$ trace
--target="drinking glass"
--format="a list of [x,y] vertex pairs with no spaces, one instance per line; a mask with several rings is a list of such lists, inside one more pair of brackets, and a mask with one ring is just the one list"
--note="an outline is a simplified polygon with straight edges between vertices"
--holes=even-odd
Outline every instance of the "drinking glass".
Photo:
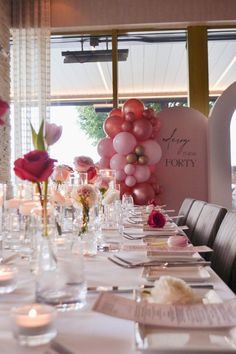
[[122,197],[122,208],[128,212],[133,209],[134,205],[134,201],[132,195],[125,193],[124,193]]

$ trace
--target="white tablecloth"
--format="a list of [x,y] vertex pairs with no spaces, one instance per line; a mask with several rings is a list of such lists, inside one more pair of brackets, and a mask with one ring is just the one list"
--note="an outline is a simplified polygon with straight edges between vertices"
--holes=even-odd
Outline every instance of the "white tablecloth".
[[[60,312],[58,315],[57,324],[58,334],[56,340],[61,343],[75,354],[127,354],[136,353],[134,346],[134,325],[132,322],[110,317],[91,311],[91,308],[98,295],[88,294],[87,299],[87,304],[82,310],[69,312]],[[44,346],[33,348],[21,347],[13,337],[9,312],[12,306],[22,303],[34,302],[34,278],[26,264],[22,264],[21,268],[25,270],[20,275],[19,286],[13,293],[0,296],[0,354],[44,354],[48,353],[53,354],[53,350],[48,351],[49,346]],[[142,268],[130,269],[124,269],[113,264],[107,260],[108,253],[101,253],[92,258],[87,257],[85,264],[85,272],[88,286],[109,285],[115,285],[131,287],[136,287],[146,282],[141,276],[142,272]],[[233,298],[234,294],[231,291],[209,267],[211,277],[209,282],[214,284],[214,289],[221,299],[225,300]],[[113,233],[111,239],[117,240],[118,236]],[[121,295],[124,296],[133,296],[131,295]]]

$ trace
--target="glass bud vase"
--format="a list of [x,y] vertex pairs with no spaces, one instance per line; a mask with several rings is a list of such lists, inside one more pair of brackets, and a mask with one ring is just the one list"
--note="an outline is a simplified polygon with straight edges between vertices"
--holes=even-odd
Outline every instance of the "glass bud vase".
[[63,311],[69,310],[80,309],[85,305],[87,288],[86,285],[84,271],[83,257],[82,253],[73,254],[69,248],[57,249],[53,236],[57,233],[55,220],[51,223],[52,217],[47,226],[48,236],[39,236],[39,240],[37,252],[36,269],[36,302],[48,304],[54,306]]

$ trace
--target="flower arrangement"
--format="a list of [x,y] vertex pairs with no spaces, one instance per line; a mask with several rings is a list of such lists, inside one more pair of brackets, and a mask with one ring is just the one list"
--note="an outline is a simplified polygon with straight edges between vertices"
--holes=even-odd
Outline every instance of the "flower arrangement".
[[156,210],[153,209],[150,214],[148,218],[148,224],[150,227],[157,228],[163,228],[166,223],[166,218],[160,211]]
[[90,208],[96,203],[97,199],[97,195],[95,190],[93,186],[88,184],[87,184],[76,187],[72,193],[72,197],[75,202],[76,203],[81,205],[82,207],[82,224],[81,229],[79,235],[83,234],[88,231],[89,213]]
[[54,164],[57,160],[50,158],[48,152],[46,151],[48,146],[53,144],[60,138],[61,134],[61,127],[58,127],[54,124],[47,123],[44,130],[44,122],[43,120],[37,134],[31,123],[32,139],[35,150],[31,151],[23,156],[23,158],[18,158],[14,163],[14,172],[19,178],[23,180],[27,180],[31,182],[36,183],[38,189],[41,206],[42,210],[43,230],[43,236],[48,236],[48,229],[47,225],[48,213],[47,209],[48,197],[48,178],[52,173],[54,168]]

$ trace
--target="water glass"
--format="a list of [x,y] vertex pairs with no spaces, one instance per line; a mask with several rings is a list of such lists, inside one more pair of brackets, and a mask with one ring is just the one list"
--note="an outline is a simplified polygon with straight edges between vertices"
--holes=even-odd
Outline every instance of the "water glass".
[[132,210],[134,206],[134,201],[132,195],[124,193],[122,197],[122,208],[126,211],[128,212]]

